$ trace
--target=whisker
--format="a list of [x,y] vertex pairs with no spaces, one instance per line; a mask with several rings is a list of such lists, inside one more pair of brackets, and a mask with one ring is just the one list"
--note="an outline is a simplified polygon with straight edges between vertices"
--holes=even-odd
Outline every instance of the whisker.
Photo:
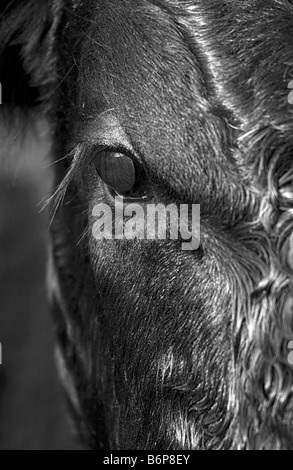
[[83,232],[83,233],[80,238],[76,244],[76,247],[80,246],[80,245],[87,236],[91,231],[92,229],[91,227],[87,227]]

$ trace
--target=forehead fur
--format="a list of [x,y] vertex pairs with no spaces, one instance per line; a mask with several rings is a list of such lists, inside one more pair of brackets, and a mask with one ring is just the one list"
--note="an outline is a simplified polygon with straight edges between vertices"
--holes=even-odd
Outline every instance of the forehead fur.
[[[149,163],[155,162],[155,171],[172,183],[172,176],[174,172],[174,187],[178,188],[178,182],[181,178],[182,192],[192,186],[195,174],[209,175],[210,180],[217,180],[219,162],[230,179],[238,179],[237,169],[230,159],[229,144],[229,133],[224,109],[219,112],[211,102],[212,92],[209,81],[205,75],[200,58],[190,46],[174,17],[162,6],[143,1],[126,1],[100,2],[87,32],[83,47],[80,80],[80,101],[85,104],[85,114],[96,116],[107,110],[113,110],[131,140],[142,154],[147,156]],[[203,177],[201,182],[196,183],[200,195],[208,185],[212,183]],[[223,159],[224,150],[228,159]],[[205,168],[208,160],[209,171]],[[215,185],[221,186],[219,180]]]
[[83,50],[82,80],[85,102],[96,103],[115,109],[122,119],[124,115],[135,124],[139,119],[140,127],[146,132],[155,126],[161,131],[165,131],[173,125],[174,129],[182,127],[182,121],[190,121],[195,116],[187,116],[193,113],[192,109],[200,105],[200,100],[204,101],[204,83],[197,58],[191,53],[168,14],[158,7],[146,2],[113,1],[104,3],[103,8],[98,8],[94,23],[90,29]]

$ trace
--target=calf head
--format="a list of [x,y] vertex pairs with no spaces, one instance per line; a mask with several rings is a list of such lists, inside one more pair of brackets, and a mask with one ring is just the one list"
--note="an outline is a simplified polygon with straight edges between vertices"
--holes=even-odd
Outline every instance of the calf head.
[[[42,23],[39,2],[10,2],[2,28],[2,65],[9,47],[19,47],[29,87],[33,85],[45,104],[54,135],[53,144],[57,192],[54,197],[50,265],[50,287],[58,342],[57,357],[72,412],[83,439],[92,448],[133,449],[233,449],[292,448],[293,373],[288,358],[288,345],[292,337],[292,284],[293,170],[292,166],[293,126],[287,86],[292,75],[293,45],[293,7],[290,1],[154,0],[103,0],[42,2]],[[145,207],[150,203],[201,204],[201,237],[199,249],[184,252],[180,240],[96,239],[93,235],[95,207],[102,202],[114,209],[115,191],[127,181],[124,203],[135,200]],[[101,158],[108,162],[119,156],[121,173],[130,172],[124,179],[117,173],[110,186],[99,170]],[[26,22],[17,23],[20,13]],[[10,34],[5,36],[5,21]]]

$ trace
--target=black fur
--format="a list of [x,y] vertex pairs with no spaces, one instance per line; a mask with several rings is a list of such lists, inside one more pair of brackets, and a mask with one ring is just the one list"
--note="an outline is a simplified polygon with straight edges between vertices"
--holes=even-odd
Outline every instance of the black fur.
[[[0,49],[0,75],[7,107],[31,107],[41,102],[52,124],[56,160],[69,155],[55,166],[57,184],[64,202],[56,212],[52,228],[51,289],[59,348],[59,364],[75,419],[85,443],[91,448],[132,449],[292,449],[293,376],[287,348],[292,332],[293,125],[287,86],[292,74],[293,46],[293,6],[290,0],[140,0],[6,1],[1,8]],[[120,138],[122,129],[133,152],[140,155],[147,175],[149,200],[155,202],[200,203],[202,216],[201,247],[195,252],[183,252],[175,242],[105,241],[97,242],[91,238],[92,207],[103,200],[112,203],[109,194],[95,172],[94,161],[99,139],[110,139],[111,132]],[[11,73],[21,71],[25,94],[16,80],[10,80]]]

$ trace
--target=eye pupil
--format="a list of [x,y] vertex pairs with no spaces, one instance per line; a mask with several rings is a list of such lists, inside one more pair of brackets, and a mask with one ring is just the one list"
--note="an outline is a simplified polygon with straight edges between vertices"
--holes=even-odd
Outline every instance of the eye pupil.
[[131,191],[135,185],[136,179],[135,165],[132,159],[126,155],[108,152],[101,152],[96,159],[95,166],[96,164],[96,169],[100,177],[107,185],[118,193],[122,195]]

